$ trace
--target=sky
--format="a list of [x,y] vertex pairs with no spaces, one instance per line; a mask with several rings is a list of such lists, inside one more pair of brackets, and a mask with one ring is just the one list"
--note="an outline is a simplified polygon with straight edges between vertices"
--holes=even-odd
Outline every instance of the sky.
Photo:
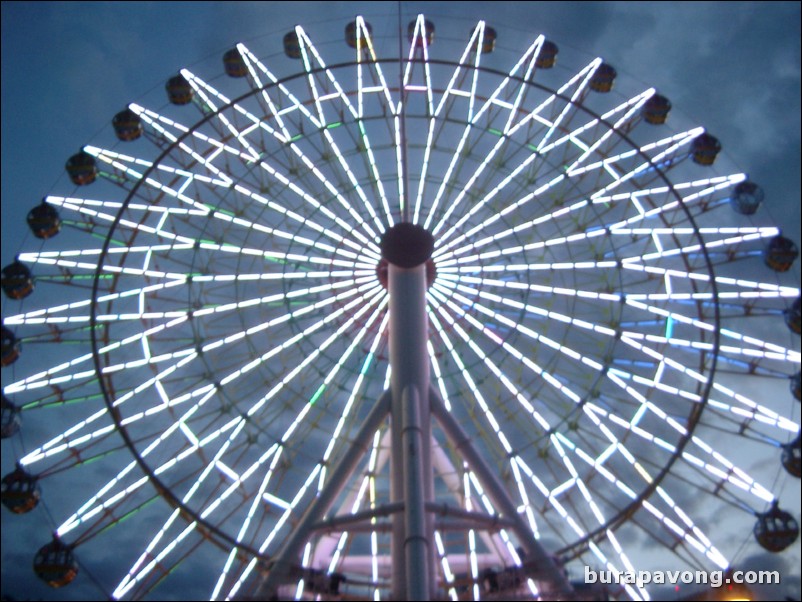
[[[396,15],[397,5],[392,2],[161,2],[107,3],[2,2],[2,174],[0,204],[2,211],[2,266],[10,263],[18,252],[35,244],[24,225],[25,214],[47,193],[71,190],[63,170],[65,159],[109,129],[110,118],[130,102],[161,90],[165,80],[179,69],[219,55],[240,40],[253,49],[279,43],[284,32],[298,22],[323,35],[333,28],[335,38],[352,17],[361,13],[376,24],[380,15]],[[500,46],[506,38],[530,40],[541,32],[558,42],[563,55],[574,54],[576,64],[598,55],[615,65],[622,77],[643,87],[654,86],[671,100],[678,119],[703,125],[722,142],[727,159],[761,185],[767,195],[763,212],[790,238],[800,244],[800,4],[796,2],[603,2],[568,3],[504,2],[471,2],[453,3],[403,2],[404,21],[422,11],[436,23],[456,23],[466,31],[481,17],[498,30]],[[100,594],[88,586],[54,592],[37,583],[28,565],[19,566],[18,558],[31,556],[35,547],[22,540],[39,528],[38,542],[49,527],[28,521],[24,527],[7,528],[13,517],[3,511],[3,593],[19,599],[78,599],[81,594],[96,599]],[[799,597],[799,542],[788,561],[783,558],[739,559],[788,570],[786,586]],[[3,472],[10,463],[4,442]],[[788,508],[799,518],[798,491],[795,508]],[[793,268],[799,286],[799,262]],[[31,549],[17,554],[20,546]]]

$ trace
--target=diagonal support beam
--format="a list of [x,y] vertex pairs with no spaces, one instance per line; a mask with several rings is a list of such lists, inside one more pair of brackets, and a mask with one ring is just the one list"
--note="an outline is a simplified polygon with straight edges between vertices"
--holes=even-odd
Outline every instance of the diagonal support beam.
[[310,504],[299,523],[287,539],[282,548],[272,561],[268,576],[261,582],[254,599],[265,600],[277,599],[279,587],[294,574],[294,569],[298,568],[298,561],[304,546],[314,531],[316,526],[321,522],[362,460],[370,451],[373,435],[390,414],[391,396],[390,391],[386,391],[365,419],[349,447],[333,468],[327,483],[314,501]]
[[429,396],[431,413],[436,418],[446,435],[460,452],[477,476],[504,518],[513,522],[512,530],[517,536],[527,556],[527,564],[536,567],[538,583],[547,583],[551,589],[546,595],[554,595],[556,599],[574,599],[574,592],[564,573],[533,535],[532,531],[518,513],[515,504],[508,494],[506,489],[473,445],[469,437],[455,419],[446,409],[435,388],[431,386]]

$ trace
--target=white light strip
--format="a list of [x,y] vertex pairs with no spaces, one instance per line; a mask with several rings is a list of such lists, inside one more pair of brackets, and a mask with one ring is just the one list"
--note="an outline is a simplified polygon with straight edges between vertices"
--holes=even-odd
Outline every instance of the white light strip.
[[[344,226],[344,231],[351,234],[373,249],[378,256],[378,248],[375,244],[376,234],[342,194],[338,187],[331,183],[294,141],[282,118],[282,111],[278,109],[268,94],[269,86],[263,86],[253,65],[257,67],[278,89],[292,104],[291,109],[297,110],[305,116],[317,131],[322,131],[337,156],[340,163],[350,178],[354,177],[334,142],[324,123],[310,113],[307,107],[294,96],[285,85],[243,46],[238,46],[249,65],[250,72],[263,90],[262,98],[268,104],[269,114],[274,114],[284,134],[282,140],[285,145],[288,141],[291,149],[307,168],[327,189],[355,222],[370,235],[370,239],[366,238],[356,229],[348,226],[339,218],[331,217]],[[289,178],[268,165],[263,160],[261,166],[308,202],[321,207],[321,211],[328,215],[332,212],[311,196],[305,193]],[[307,49],[311,49],[309,39],[303,34],[302,53],[305,57],[305,65],[309,65]],[[342,94],[342,98],[355,120],[358,114],[350,104],[346,96]],[[378,219],[371,204],[365,203],[366,208],[376,224]],[[361,193],[361,189],[356,183],[356,190]],[[299,33],[299,42],[302,37]],[[312,86],[314,81],[310,80]]]
[[[330,315],[323,321],[330,321],[333,317],[358,305],[363,304],[361,308],[347,321],[296,368],[284,377],[280,383],[272,388],[261,400],[253,405],[247,412],[247,416],[252,416],[272,398],[279,391],[330,345],[379,299],[374,292],[372,301],[364,304],[362,298],[356,299],[341,310]],[[245,425],[247,421],[245,414],[233,420],[237,425],[216,456],[215,461],[210,463],[184,498],[185,503],[191,498],[211,471],[211,467],[218,461]],[[300,423],[308,414],[313,404],[309,403],[304,406],[299,414],[281,438],[281,442],[265,481],[272,475],[281,449]],[[201,516],[205,519],[213,512],[222,505],[222,501],[241,485],[238,479],[233,485],[219,497],[208,505]],[[152,563],[136,577],[136,581],[141,580],[153,567]],[[286,509],[282,518],[287,517],[297,503],[293,501]],[[318,474],[321,465],[317,465],[312,474]],[[313,328],[306,330],[303,334],[308,336]],[[281,526],[277,526],[273,531],[274,535]],[[225,377],[222,382],[228,381],[231,377]],[[367,331],[369,325],[365,325],[363,332]],[[249,516],[245,523],[251,522]],[[255,472],[255,466],[249,473]],[[382,305],[387,301],[385,296]],[[233,374],[241,373],[242,369]],[[166,550],[161,553],[166,556]],[[271,351],[264,355],[271,355]]]
[[[687,434],[685,429],[672,418],[668,416],[619,379],[616,374],[618,370],[611,370],[605,374],[640,403],[646,405],[659,417],[683,436]],[[472,307],[473,311],[479,311],[487,314],[510,327],[526,334],[528,330],[501,315],[483,307],[475,302],[471,303],[468,299],[457,295],[457,299],[462,303]],[[449,307],[464,319],[468,321],[477,329],[488,335],[493,335],[488,331],[477,321],[471,315],[466,313],[453,303],[447,301]],[[504,348],[525,364],[542,376],[547,377],[545,373],[508,343],[503,342]],[[653,355],[670,367],[680,370],[688,374],[692,371],[647,348],[638,346],[639,350],[649,355]],[[756,482],[750,491],[764,501],[772,499],[770,493]],[[557,349],[576,360],[587,361],[588,359],[574,352],[570,354],[564,346],[555,345]],[[641,429],[632,428],[632,430],[652,442],[656,442],[653,437]],[[537,419],[538,416],[531,404],[523,403],[524,408]],[[548,344],[548,340],[541,335],[531,332],[529,336]],[[550,427],[546,421],[541,422],[541,428],[547,431]],[[510,379],[504,379],[502,374],[498,371],[497,375],[505,385]],[[478,347],[473,350],[481,358],[485,356]],[[628,340],[624,335],[621,340],[629,344],[637,344]],[[596,410],[596,405],[589,402],[586,407]],[[671,451],[674,447],[663,445],[659,446]],[[563,386],[557,383],[558,388],[564,392]],[[746,476],[748,482],[755,483],[750,477]],[[553,490],[550,495],[555,496],[556,494]],[[702,375],[696,375],[697,381]],[[548,383],[553,384],[551,380],[547,379]],[[575,402],[579,400],[572,397]],[[614,416],[608,416],[612,420]],[[639,468],[644,475],[643,469]],[[706,468],[710,469],[708,464]],[[743,476],[747,474],[742,472]]]
[[[424,223],[424,228],[429,230],[437,208],[451,180],[451,177],[460,158],[464,147],[473,126],[473,111],[478,77],[481,52],[472,52],[479,42],[478,38],[483,34],[485,26],[484,21],[480,21],[478,25],[473,29],[471,37],[453,73],[446,89],[443,93],[434,114],[435,119],[439,117],[450,96],[458,95],[457,80],[461,73],[465,68],[472,53],[473,55],[471,94],[464,95],[469,99],[468,115],[462,135],[456,147],[431,206],[429,213]],[[437,229],[431,230],[432,234],[437,234]]]
[[[473,206],[469,212],[462,218],[438,240],[438,246],[442,246],[441,252],[456,245],[458,241],[463,240],[463,235],[443,246],[444,241],[454,232],[459,232],[462,228],[462,224],[481,209],[489,202],[510,182],[541,155],[550,151],[569,140],[576,141],[575,137],[584,130],[595,124],[595,120],[591,124],[587,124],[559,141],[540,149],[538,153],[533,153],[522,163],[497,187]],[[543,194],[551,187],[563,181],[566,176],[561,174],[532,193],[509,205],[500,212],[491,212],[491,216],[477,226],[471,229],[472,234],[480,231],[498,219],[497,214],[505,215]],[[629,109],[621,119],[619,123],[625,121],[631,117],[637,109],[648,97],[646,93],[623,104],[604,115],[601,119],[606,119],[618,112]],[[538,107],[525,119],[520,122],[516,128],[520,128],[538,115],[542,109],[553,101],[554,96]],[[602,139],[599,144],[614,132],[610,130]],[[577,162],[584,159],[589,153],[589,149]]]
[[[386,104],[394,118],[396,139],[395,143],[398,167],[397,173],[400,180],[401,172],[399,156],[401,151],[400,146],[398,124],[398,110],[392,99],[382,71],[375,53],[370,33],[363,18],[359,16],[356,20],[357,70],[357,108],[355,116],[358,122],[360,134],[364,144],[368,162],[373,178],[373,182],[378,191],[378,196],[384,209],[388,224],[392,226],[393,220],[388,199],[379,173],[377,164],[363,120],[364,114],[364,94],[380,93],[384,95]],[[366,59],[371,64],[374,84],[379,79],[382,85],[364,86],[363,65]],[[374,218],[378,229],[382,231],[383,227],[378,221],[378,217],[374,215],[372,205],[369,205],[369,211]]]
[[[353,188],[362,201],[369,214],[373,219],[378,232],[382,232],[384,228],[380,222],[370,201],[351,170],[327,128],[320,97],[313,73],[312,58],[323,71],[331,84],[337,91],[337,95],[355,120],[359,120],[359,114],[352,104],[332,73],[328,68],[301,26],[296,26],[296,31],[301,48],[303,63],[308,75],[308,82],[318,110],[321,131],[337,157]],[[364,131],[362,138],[366,145],[366,150],[370,164],[375,166],[376,162],[366,134]],[[359,223],[373,239],[377,238],[377,234],[359,217]],[[382,198],[382,202],[389,214],[389,206],[386,196]],[[378,183],[381,179],[374,169],[374,176]],[[382,194],[383,190],[380,185],[379,189]],[[360,128],[362,123],[360,119]]]
[[[406,92],[416,89],[426,93],[428,124],[426,143],[418,186],[413,219],[414,225],[419,223],[425,187],[433,143],[434,130],[437,123],[435,115],[430,65],[429,60],[427,34],[424,16],[420,14],[416,19],[413,37],[410,46],[406,68],[403,81]],[[416,64],[415,53],[418,47],[423,57],[424,85],[414,87],[408,84],[411,77],[412,67]]]
[[[94,377],[95,373],[93,368],[79,375],[72,375],[60,377],[52,377],[52,375],[73,367],[81,363],[90,361],[94,356],[90,353],[76,358],[71,361],[34,375],[24,380],[10,385],[6,388],[6,392],[17,392],[66,382],[80,378]],[[240,310],[247,307],[283,301],[285,297],[284,292],[257,299],[251,299],[233,303],[195,310],[191,313],[193,317],[201,318],[205,316]],[[163,331],[182,324],[189,318],[189,313],[164,324],[160,324],[127,338],[102,347],[98,351],[100,355],[105,355],[126,345],[143,341]],[[361,284],[361,280],[347,280],[321,286],[313,287],[292,292],[293,299],[349,287]],[[346,292],[344,298],[354,293]],[[369,277],[366,282],[372,281],[374,277]],[[284,320],[280,318],[277,323]],[[305,314],[307,310],[301,310]]]
[[[469,114],[468,124],[460,144],[455,152],[452,164],[460,156],[471,126],[475,124],[497,99],[517,74],[520,68],[528,61],[526,72],[523,78],[518,84],[518,92],[514,103],[510,105],[508,118],[502,135],[468,180],[455,199],[449,203],[448,207],[432,231],[434,235],[440,230],[453,212],[466,196],[473,185],[491,162],[497,153],[520,128],[522,123],[511,129],[512,122],[523,99],[525,90],[529,87],[529,78],[537,59],[537,55],[545,38],[541,35],[529,48],[519,60],[500,84],[495,88],[476,115]],[[551,103],[558,96],[552,95],[549,99],[540,104],[524,121],[529,119]],[[433,219],[434,213],[445,184],[443,182],[427,219],[427,225]],[[438,238],[444,239],[448,238],[453,229],[459,228],[462,224],[462,220]],[[483,38],[485,23],[481,21],[477,28]],[[560,90],[560,93],[572,84],[573,79]],[[477,46],[481,48],[481,40],[477,40]],[[478,69],[478,58],[481,52],[476,51]],[[474,87],[476,78],[476,72],[474,72]],[[473,104],[473,95],[470,100]]]

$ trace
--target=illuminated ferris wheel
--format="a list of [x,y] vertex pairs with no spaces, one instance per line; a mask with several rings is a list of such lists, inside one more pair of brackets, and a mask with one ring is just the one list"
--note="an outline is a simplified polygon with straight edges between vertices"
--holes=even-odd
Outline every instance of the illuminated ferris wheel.
[[[702,128],[669,131],[670,100],[650,88],[628,98],[615,93],[616,69],[599,58],[571,72],[556,67],[558,46],[542,35],[519,48],[517,61],[500,68],[493,54],[498,33],[481,21],[459,42],[435,39],[435,26],[421,15],[409,24],[404,48],[383,54],[362,17],[345,26],[345,44],[319,51],[300,25],[283,38],[283,54],[261,60],[241,43],[224,55],[225,77],[210,82],[185,69],[167,81],[168,105],[157,111],[132,103],[112,120],[118,144],[86,146],[65,165],[76,193],[48,196],[29,213],[28,225],[42,245],[4,268],[2,437],[18,463],[2,480],[2,502],[13,513],[37,512],[41,496],[57,524],[53,536],[30,548],[36,574],[55,588],[69,584],[111,541],[125,541],[120,574],[107,586],[112,598],[144,598],[183,574],[214,599],[550,599],[575,597],[582,565],[622,571],[652,568],[649,549],[690,568],[729,569],[732,559],[690,507],[696,498],[749,526],[761,547],[780,552],[798,539],[797,521],[743,464],[768,453],[782,473],[800,478],[800,429],[793,415],[800,396],[800,293],[789,272],[798,250],[776,227],[760,225],[762,190],[745,175],[714,172],[720,143]],[[648,600],[648,590],[633,584],[607,588],[607,596]],[[791,382],[782,399],[762,397],[767,383]]]

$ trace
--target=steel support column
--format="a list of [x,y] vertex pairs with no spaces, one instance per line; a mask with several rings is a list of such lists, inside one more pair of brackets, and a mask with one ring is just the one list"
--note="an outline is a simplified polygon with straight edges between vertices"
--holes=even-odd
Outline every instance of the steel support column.
[[393,516],[392,556],[393,560],[393,600],[429,600],[433,598],[434,568],[433,518],[426,510],[426,503],[433,501],[433,474],[431,458],[431,424],[429,404],[428,317],[426,311],[426,267],[424,262],[412,267],[401,267],[393,263],[394,256],[389,252],[388,280],[390,322],[391,408],[392,453],[391,458],[391,502],[404,502],[405,512]]

